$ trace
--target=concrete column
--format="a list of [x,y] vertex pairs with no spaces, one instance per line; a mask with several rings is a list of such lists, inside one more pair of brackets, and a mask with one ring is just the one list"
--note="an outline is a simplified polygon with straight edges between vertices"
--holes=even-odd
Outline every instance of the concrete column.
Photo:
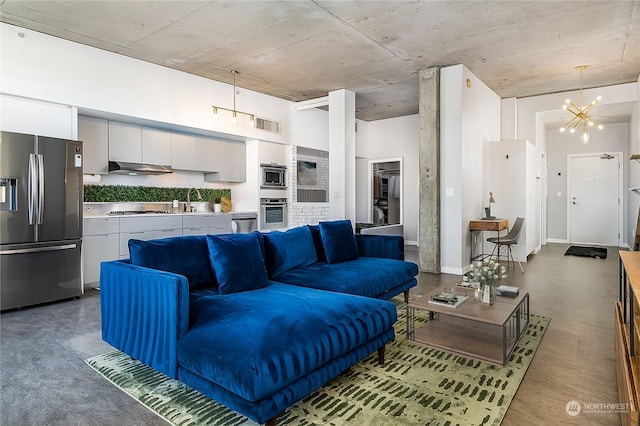
[[440,131],[440,96],[440,68],[430,68],[419,72],[419,163],[420,177],[419,200],[419,256],[420,270],[424,272],[439,273],[441,268],[440,259]]
[[350,218],[355,227],[356,209],[356,193],[355,189],[356,175],[355,146],[355,93],[348,90],[343,89],[329,92],[329,219],[334,219]]

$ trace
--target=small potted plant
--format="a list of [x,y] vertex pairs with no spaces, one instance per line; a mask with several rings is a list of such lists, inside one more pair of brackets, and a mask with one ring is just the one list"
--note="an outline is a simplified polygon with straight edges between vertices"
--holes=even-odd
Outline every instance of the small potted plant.
[[221,198],[217,196],[218,197],[213,197],[210,202],[210,206],[212,207],[212,211],[216,213],[222,212],[221,211]]

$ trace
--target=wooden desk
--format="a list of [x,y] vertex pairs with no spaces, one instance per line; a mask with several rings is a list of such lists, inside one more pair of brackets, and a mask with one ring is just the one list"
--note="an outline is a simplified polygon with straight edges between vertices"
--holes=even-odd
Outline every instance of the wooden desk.
[[508,219],[489,219],[485,220],[481,219],[482,220],[473,220],[469,222],[469,229],[472,231],[501,231],[509,228],[509,223]]
[[[482,260],[489,256],[489,254],[484,254],[484,250],[479,254],[474,256],[474,251],[473,249],[475,245],[473,239],[474,231],[480,232],[489,231],[493,231],[497,232],[498,239],[500,236],[500,232],[506,229],[509,230],[509,220],[497,218],[495,219],[489,219],[471,220],[469,223],[471,246],[471,253],[470,258],[472,263],[475,260]],[[483,242],[483,249],[484,247],[484,240]]]

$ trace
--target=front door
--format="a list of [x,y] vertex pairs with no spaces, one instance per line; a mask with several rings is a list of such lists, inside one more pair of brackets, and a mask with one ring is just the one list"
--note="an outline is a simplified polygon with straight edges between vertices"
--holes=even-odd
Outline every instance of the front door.
[[619,234],[619,216],[620,163],[621,153],[613,154],[598,154],[569,156],[568,173],[568,199],[569,203],[568,220],[569,239],[572,244],[586,244],[618,246]]

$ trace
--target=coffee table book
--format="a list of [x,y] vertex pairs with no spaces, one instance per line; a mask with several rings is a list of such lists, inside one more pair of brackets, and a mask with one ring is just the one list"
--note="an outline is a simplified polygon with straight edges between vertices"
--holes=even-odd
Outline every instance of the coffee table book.
[[454,308],[458,306],[462,303],[467,299],[468,299],[468,296],[457,295],[451,302],[449,302],[442,300],[438,300],[438,296],[433,296],[433,298],[432,299],[428,301],[428,303],[443,306]]
[[496,288],[496,295],[500,296],[509,297],[513,298],[514,297],[518,296],[520,290],[516,287],[503,285],[501,285]]

